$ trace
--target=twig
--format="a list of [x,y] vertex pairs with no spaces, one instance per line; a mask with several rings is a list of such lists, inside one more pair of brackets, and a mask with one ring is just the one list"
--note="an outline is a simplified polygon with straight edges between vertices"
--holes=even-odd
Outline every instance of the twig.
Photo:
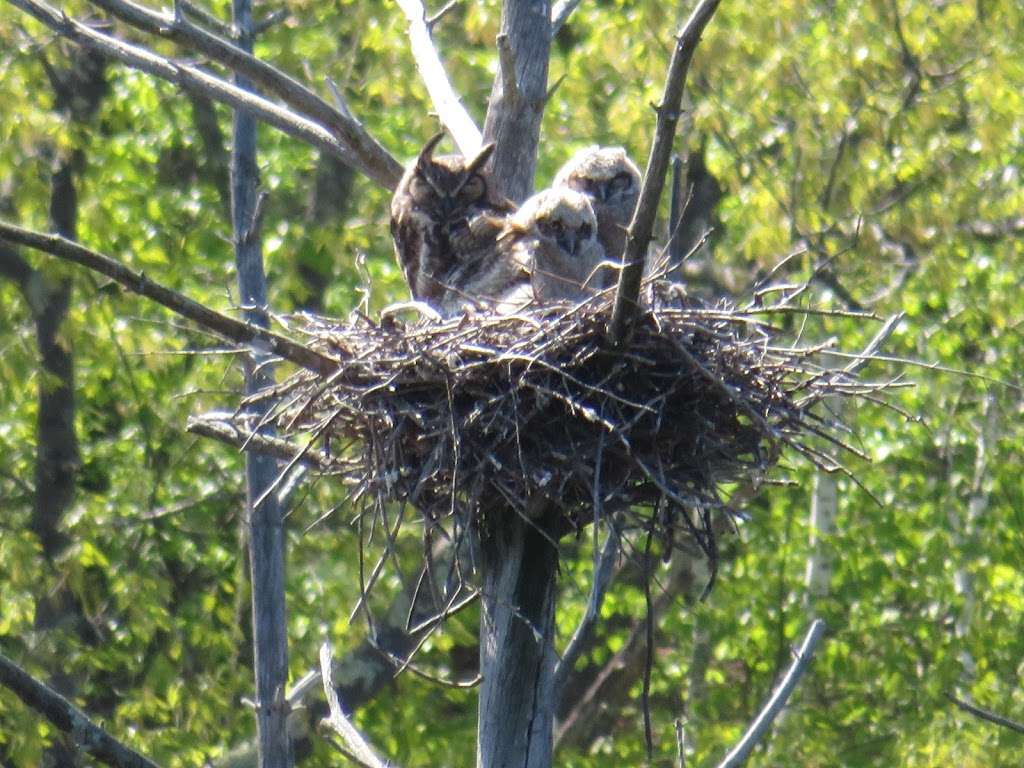
[[782,710],[799,680],[808,669],[814,653],[824,634],[826,627],[823,620],[817,618],[812,624],[788,671],[775,691],[741,739],[720,764],[717,768],[736,768],[744,763],[754,748],[765,735],[774,720]]
[[496,38],[496,44],[498,52],[499,68],[499,74],[503,87],[503,92],[513,106],[518,102],[520,95],[516,72],[516,59],[508,35],[504,33],[499,33]]
[[18,696],[21,701],[41,714],[56,727],[69,734],[78,748],[106,764],[118,768],[158,768],[157,764],[126,746],[95,724],[80,710],[64,697],[32,676],[4,655],[0,653],[0,683]]
[[[185,89],[200,93],[233,107],[247,110],[264,122],[329,154],[337,157],[350,166],[363,169],[362,161],[349,146],[341,142],[323,126],[257,95],[251,93],[193,66],[167,59],[143,48],[126,43],[96,30],[71,18],[40,0],[9,0],[13,4],[69,40],[103,53],[131,67],[176,84]],[[402,171],[396,160],[391,174],[378,180],[390,188],[395,187]]]
[[[240,449],[249,450],[286,461],[292,461],[301,449],[286,440],[242,429],[236,421],[231,421],[231,414],[224,414],[222,419],[213,419],[209,413],[199,417],[189,417],[185,430],[196,435],[211,438]],[[302,455],[299,463],[311,466],[322,472],[338,471],[342,467],[331,457],[315,451],[306,451]]]
[[462,154],[467,157],[475,155],[481,148],[483,141],[481,133],[463,105],[451,84],[431,37],[423,5],[419,0],[396,0],[409,22],[410,48],[421,76],[439,118],[451,135]]
[[718,6],[720,0],[702,0],[693,12],[680,34],[671,60],[661,103],[658,107],[655,135],[637,207],[628,230],[623,269],[620,274],[609,332],[612,343],[619,347],[623,342],[628,328],[636,315],[645,257],[652,234],[659,201],[665,182],[689,66],[702,33]]
[[343,740],[349,758],[365,768],[385,768],[388,764],[381,760],[343,712],[333,680],[332,651],[330,642],[324,642],[320,649],[320,672],[331,715],[323,721]]
[[[127,0],[92,0],[95,4],[135,28],[173,41],[189,50],[206,56],[251,80],[256,85],[275,95],[301,115],[328,129],[348,152],[340,158],[388,189],[394,189],[403,171],[401,164],[368,133],[359,121],[350,114],[334,108],[306,86],[270,64],[254,57],[232,42],[201,28],[182,16],[173,16],[155,11]],[[276,22],[288,10],[282,9],[265,20],[264,24]]]
[[265,346],[267,350],[302,367],[321,373],[331,372],[339,367],[337,360],[312,350],[271,331],[231,318],[162,285],[108,257],[60,236],[39,233],[0,221],[0,238],[79,264],[114,280],[131,291],[148,298],[240,345],[256,344]]
[[1024,733],[1024,724],[1010,719],[980,707],[964,700],[960,699],[953,694],[948,692],[944,695],[958,707],[979,718],[1009,729],[1019,733]]

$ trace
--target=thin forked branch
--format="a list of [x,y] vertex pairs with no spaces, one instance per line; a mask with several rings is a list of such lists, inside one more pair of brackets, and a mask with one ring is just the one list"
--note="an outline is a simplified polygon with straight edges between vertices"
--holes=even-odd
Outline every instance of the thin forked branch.
[[276,96],[298,113],[327,128],[349,151],[357,169],[386,188],[393,189],[401,177],[402,168],[399,162],[367,132],[363,125],[345,110],[335,108],[306,86],[275,67],[247,53],[230,41],[216,35],[191,22],[182,14],[171,15],[152,10],[127,0],[92,0],[93,3],[136,29],[171,40],[192,52],[204,55],[252,81],[258,87]]
[[0,684],[9,689],[28,706],[34,709],[60,730],[72,735],[79,748],[107,765],[117,768],[158,768],[157,764],[123,744],[93,722],[80,710],[64,697],[33,677],[7,657],[0,653]]
[[[76,43],[98,51],[129,66],[173,83],[187,90],[200,93],[233,107],[247,110],[260,120],[333,156],[353,167],[362,168],[361,160],[350,147],[340,141],[325,127],[262,97],[251,93],[193,66],[167,59],[143,48],[126,43],[69,17],[41,0],[8,0],[15,6],[34,17],[60,35]],[[395,187],[399,176],[388,176],[388,184]]]
[[475,155],[482,145],[482,135],[451,84],[437,50],[433,44],[423,4],[418,0],[396,0],[409,22],[410,48],[419,71],[440,120],[451,135],[462,154],[467,157]]
[[652,236],[659,201],[666,179],[689,66],[704,29],[719,5],[719,0],[702,0],[686,23],[677,40],[670,64],[662,100],[658,107],[655,136],[648,162],[637,207],[628,231],[624,262],[617,289],[616,299],[609,331],[613,344],[621,345],[628,329],[638,310],[638,302],[646,252]]
[[346,755],[363,768],[385,768],[388,764],[381,760],[343,712],[333,680],[332,649],[329,642],[325,642],[320,648],[320,657],[321,677],[330,712],[325,722],[344,742],[343,748]]
[[249,323],[231,318],[162,285],[110,258],[58,235],[43,234],[0,221],[0,239],[27,247],[79,264],[114,280],[131,291],[154,301],[239,345],[261,345],[268,351],[311,371],[327,373],[339,368],[339,361],[296,343],[278,334]]

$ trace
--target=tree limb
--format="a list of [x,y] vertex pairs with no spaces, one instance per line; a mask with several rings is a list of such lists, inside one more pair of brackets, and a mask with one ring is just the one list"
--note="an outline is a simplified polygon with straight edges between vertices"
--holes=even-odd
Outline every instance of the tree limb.
[[826,627],[824,621],[817,619],[812,624],[789,669],[779,685],[741,739],[720,764],[717,768],[737,768],[745,762],[754,748],[766,734],[772,723],[781,711],[798,682],[809,667],[816,649],[824,634]]
[[552,25],[551,32],[551,38],[555,37],[581,2],[581,0],[558,0],[551,9],[551,21]]
[[418,0],[396,0],[409,24],[408,32],[411,50],[418,70],[426,87],[439,118],[454,140],[460,151],[466,158],[477,154],[482,146],[482,135],[452,86],[432,40],[423,4]]
[[[187,90],[196,91],[237,109],[245,109],[262,121],[325,152],[338,157],[353,167],[363,169],[361,158],[323,126],[265,99],[207,73],[196,67],[167,59],[143,48],[131,45],[96,30],[71,18],[40,0],[8,0],[14,5],[73,42],[101,52],[131,67],[173,83]],[[390,175],[380,182],[391,189],[397,185],[399,175]],[[395,174],[402,173],[399,167],[393,170]]]
[[1024,724],[1005,717],[958,698],[953,693],[945,693],[946,697],[958,707],[979,718],[1020,733],[1024,733]]
[[59,729],[69,734],[80,749],[106,764],[118,768],[158,768],[157,764],[126,746],[95,724],[80,710],[64,697],[33,677],[0,652],[0,683],[18,696],[21,701],[38,712]]
[[664,186],[689,66],[704,29],[719,5],[719,0],[701,0],[677,38],[677,43],[672,56],[661,103],[658,107],[655,134],[636,210],[628,230],[623,269],[620,274],[609,332],[613,344],[622,345],[629,326],[636,315],[645,257],[652,235],[660,197]]
[[348,756],[364,768],[386,768],[388,763],[383,762],[345,715],[342,709],[333,680],[332,651],[330,642],[323,642],[320,651],[320,667],[324,690],[330,710],[329,717],[324,721],[344,742]]
[[401,177],[403,169],[400,163],[366,131],[363,125],[349,113],[332,106],[306,86],[270,64],[256,58],[233,43],[197,26],[182,15],[164,14],[126,0],[91,0],[94,4],[135,28],[173,41],[193,52],[202,54],[251,80],[253,84],[273,94],[299,113],[328,128],[350,153],[348,161],[368,177],[388,189],[394,189]]
[[235,319],[211,309],[179,293],[152,281],[142,273],[137,272],[110,258],[57,235],[49,235],[24,229],[15,225],[0,221],[0,239],[32,248],[81,265],[109,277],[133,292],[146,297],[197,323],[236,344],[262,346],[271,352],[304,368],[321,373],[333,371],[340,365],[338,360],[311,350],[274,332]]

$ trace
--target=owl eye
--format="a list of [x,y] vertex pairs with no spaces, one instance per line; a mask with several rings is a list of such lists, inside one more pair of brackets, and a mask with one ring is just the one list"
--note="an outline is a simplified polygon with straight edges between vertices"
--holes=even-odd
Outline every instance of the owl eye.
[[465,183],[459,193],[460,200],[466,202],[474,202],[482,198],[486,192],[486,185],[484,179],[477,174],[473,174]]
[[589,240],[592,233],[592,229],[590,225],[585,223],[580,226],[578,231],[581,239],[585,240]]
[[434,200],[435,194],[431,185],[423,178],[419,176],[414,176],[411,181],[409,191],[414,201],[418,204],[425,204]]
[[608,190],[610,196],[623,194],[632,189],[634,182],[632,176],[626,173],[620,173],[610,181]]

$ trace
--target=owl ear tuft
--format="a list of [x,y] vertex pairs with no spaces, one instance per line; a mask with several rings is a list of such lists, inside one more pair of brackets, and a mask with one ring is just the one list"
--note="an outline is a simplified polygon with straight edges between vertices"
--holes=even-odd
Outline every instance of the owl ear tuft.
[[433,153],[437,146],[445,136],[445,132],[441,131],[430,138],[420,151],[416,163],[417,167],[422,167],[431,161]]
[[465,172],[467,176],[478,171],[487,161],[493,152],[495,147],[493,142],[486,143],[466,166]]

